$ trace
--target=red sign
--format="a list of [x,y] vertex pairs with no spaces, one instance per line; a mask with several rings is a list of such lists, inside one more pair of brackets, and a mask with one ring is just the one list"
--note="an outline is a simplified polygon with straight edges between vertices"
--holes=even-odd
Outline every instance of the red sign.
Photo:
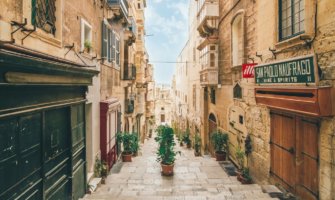
[[258,64],[256,63],[246,63],[248,64],[243,64],[242,66],[242,70],[243,78],[254,78],[254,67]]

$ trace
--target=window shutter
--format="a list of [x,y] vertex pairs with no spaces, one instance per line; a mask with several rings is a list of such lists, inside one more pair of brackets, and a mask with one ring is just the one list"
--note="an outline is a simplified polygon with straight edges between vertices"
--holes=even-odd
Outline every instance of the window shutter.
[[108,30],[103,20],[102,22],[102,42],[101,57],[103,58],[107,58],[107,54],[108,40],[108,32],[107,32]]
[[120,65],[120,42],[118,38],[116,38],[116,61],[117,65]]
[[115,41],[116,37],[115,36],[115,32],[113,31],[111,31],[111,60],[114,61],[115,61],[115,52],[116,54],[115,49],[116,51],[115,46]]
[[108,29],[108,62],[111,62],[112,60],[112,30]]

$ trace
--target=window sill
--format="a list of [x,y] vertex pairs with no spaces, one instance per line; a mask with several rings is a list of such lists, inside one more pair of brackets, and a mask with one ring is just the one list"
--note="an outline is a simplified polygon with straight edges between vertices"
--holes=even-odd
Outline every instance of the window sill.
[[41,29],[37,28],[35,29],[37,30],[30,35],[34,38],[40,39],[40,40],[56,47],[62,48],[60,47],[62,47],[62,43],[60,39],[57,38],[53,35],[45,32]]
[[279,42],[275,44],[275,48],[279,51],[291,48],[300,46],[305,44],[305,41],[300,39],[300,38],[305,39],[310,39],[313,37],[308,34],[301,34],[296,36]]

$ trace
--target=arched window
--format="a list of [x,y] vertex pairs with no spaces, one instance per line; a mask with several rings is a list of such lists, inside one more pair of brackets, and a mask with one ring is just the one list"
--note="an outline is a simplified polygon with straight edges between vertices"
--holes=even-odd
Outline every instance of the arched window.
[[239,15],[235,17],[232,23],[232,66],[238,66],[242,65],[243,59],[243,41],[244,43],[243,36],[244,36],[243,31],[243,14],[239,14]]
[[238,82],[234,87],[233,90],[233,97],[236,99],[242,99],[242,88],[239,84]]

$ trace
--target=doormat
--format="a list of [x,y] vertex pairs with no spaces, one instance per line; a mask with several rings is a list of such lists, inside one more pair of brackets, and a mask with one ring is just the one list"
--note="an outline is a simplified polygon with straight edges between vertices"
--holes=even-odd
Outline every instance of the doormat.
[[234,164],[233,164],[229,161],[222,161],[224,162],[220,162],[220,165],[225,171],[229,176],[234,176],[238,175],[236,173],[236,168]]

